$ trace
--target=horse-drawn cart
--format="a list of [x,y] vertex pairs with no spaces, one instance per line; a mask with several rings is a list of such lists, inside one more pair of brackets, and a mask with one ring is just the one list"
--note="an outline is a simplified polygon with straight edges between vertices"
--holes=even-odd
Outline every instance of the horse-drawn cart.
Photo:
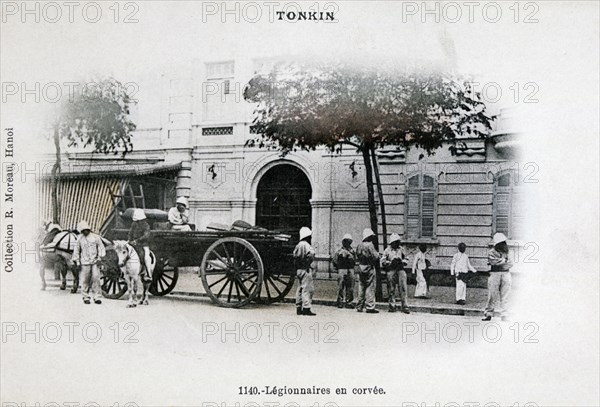
[[[173,291],[179,278],[179,267],[199,267],[204,292],[215,304],[225,307],[241,307],[253,301],[270,303],[282,300],[293,287],[295,274],[293,270],[291,255],[294,246],[290,241],[290,236],[258,228],[249,228],[242,230],[177,231],[173,230],[151,230],[149,247],[157,259],[150,290],[154,296],[163,296]],[[105,297],[116,299],[124,295],[128,288],[114,260],[106,262],[114,266],[105,268],[102,277],[102,290]],[[126,240],[127,229],[113,229],[108,238]]]

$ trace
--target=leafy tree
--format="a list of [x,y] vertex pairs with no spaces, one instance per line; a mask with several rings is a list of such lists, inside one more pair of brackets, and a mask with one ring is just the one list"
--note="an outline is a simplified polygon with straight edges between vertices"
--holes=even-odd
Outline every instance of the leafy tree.
[[124,155],[132,150],[131,134],[137,126],[129,119],[131,105],[135,103],[127,92],[125,85],[113,78],[105,78],[88,82],[66,100],[60,104],[58,113],[52,125],[52,136],[55,147],[56,160],[51,172],[51,186],[53,222],[60,223],[60,208],[58,196],[58,189],[59,175],[61,171],[61,140],[66,139],[68,147],[86,146],[93,146],[93,152],[120,154]]
[[258,137],[247,142],[251,146],[280,148],[283,155],[300,149],[309,151],[323,146],[340,153],[344,145],[349,145],[362,155],[366,174],[367,191],[371,229],[378,234],[377,207],[375,200],[374,183],[378,188],[383,225],[383,243],[386,244],[385,212],[375,152],[377,148],[390,145],[421,148],[430,155],[447,141],[453,141],[462,136],[486,137],[494,117],[488,114],[479,94],[472,91],[468,81],[447,73],[439,72],[414,72],[352,67],[344,64],[305,65],[293,62],[277,64],[270,72],[254,75],[244,92],[245,99],[256,104],[253,125]]

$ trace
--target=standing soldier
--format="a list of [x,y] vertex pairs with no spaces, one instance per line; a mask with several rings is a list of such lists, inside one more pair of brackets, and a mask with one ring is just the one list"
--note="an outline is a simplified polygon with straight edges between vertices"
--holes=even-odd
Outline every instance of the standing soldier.
[[379,313],[375,308],[375,284],[376,272],[375,268],[379,261],[379,254],[375,249],[373,242],[377,237],[372,230],[368,228],[363,230],[363,240],[357,247],[356,252],[356,256],[359,263],[359,286],[357,306],[357,311],[362,312],[365,307],[367,313]]
[[395,299],[396,293],[399,293],[402,308],[401,309],[402,313],[410,314],[406,300],[407,296],[407,277],[404,268],[404,262],[405,256],[400,245],[400,236],[394,232],[390,237],[389,245],[384,252],[381,261],[382,268],[387,271],[388,292],[389,300],[389,312],[396,312],[396,306]]
[[344,302],[346,308],[352,308],[354,284],[355,251],[352,247],[352,236],[349,234],[345,234],[342,240],[342,246],[335,253],[333,257],[333,264],[338,273],[338,289],[337,304],[338,308],[344,308]]
[[299,282],[296,294],[296,301],[297,315],[305,315],[312,316],[317,315],[311,311],[313,292],[314,294],[314,285],[311,265],[315,257],[315,252],[310,243],[312,232],[308,227],[302,227],[299,232],[300,241],[296,246],[293,253],[294,260],[297,271],[297,275]]
[[91,288],[94,303],[101,304],[100,273],[97,263],[100,259],[106,255],[105,248],[101,238],[97,234],[91,233],[91,229],[86,221],[80,221],[77,227],[80,233],[73,254],[73,262],[81,266],[81,273],[83,300],[85,304],[90,304],[90,290]]
[[507,239],[505,235],[501,233],[496,233],[493,238],[494,247],[488,252],[488,262],[491,267],[488,282],[488,300],[483,321],[490,321],[494,313],[494,308],[499,301],[500,309],[500,314],[503,321],[508,318],[507,302],[511,287],[511,280],[510,269],[513,265],[512,261],[508,258],[509,248],[508,250]]

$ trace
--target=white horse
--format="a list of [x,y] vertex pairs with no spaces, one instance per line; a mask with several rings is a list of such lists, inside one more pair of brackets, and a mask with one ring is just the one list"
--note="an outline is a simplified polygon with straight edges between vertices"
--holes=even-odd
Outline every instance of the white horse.
[[73,285],[70,293],[76,293],[79,285],[79,270],[72,260],[72,255],[77,241],[77,237],[73,232],[67,231],[61,231],[54,235],[52,230],[45,234],[41,242],[40,249],[41,258],[40,271],[40,275],[42,283],[42,291],[46,288],[45,272],[46,268],[53,268],[56,274],[60,274],[62,278],[60,289],[65,291],[67,284],[67,272],[70,270],[73,276]]
[[[135,307],[137,304],[142,305],[148,305],[148,290],[152,281],[152,276],[156,263],[156,259],[152,252],[150,252],[150,259],[149,270],[144,265],[134,247],[126,241],[120,241],[118,240],[113,242],[115,251],[118,258],[118,265],[122,272],[127,283],[129,298],[127,307]],[[136,305],[138,287],[142,286],[142,297]]]

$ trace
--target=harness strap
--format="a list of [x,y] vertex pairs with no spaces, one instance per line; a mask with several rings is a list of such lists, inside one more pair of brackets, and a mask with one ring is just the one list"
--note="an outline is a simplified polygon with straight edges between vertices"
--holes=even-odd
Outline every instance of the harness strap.
[[[70,232],[66,232],[58,241],[55,246],[55,250],[57,250],[61,251],[71,254],[75,251],[70,249],[71,245],[71,237],[72,233]],[[63,249],[59,247],[60,243],[68,236],[69,240],[68,241],[68,249]]]

